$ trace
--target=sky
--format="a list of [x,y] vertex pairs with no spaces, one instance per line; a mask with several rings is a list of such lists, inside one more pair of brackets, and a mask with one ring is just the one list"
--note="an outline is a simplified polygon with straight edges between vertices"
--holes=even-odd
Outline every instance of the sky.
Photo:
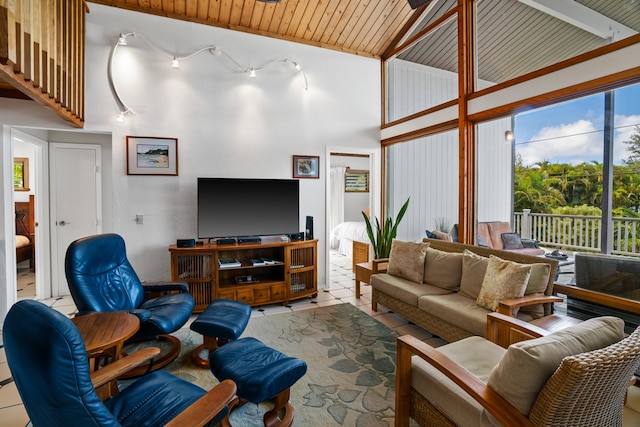
[[[575,164],[594,161],[603,162],[604,95],[604,93],[552,106],[529,111],[516,116],[514,130],[516,149],[516,154],[522,157],[524,166],[529,166],[545,160],[555,163],[568,163]],[[623,141],[629,140],[635,130],[635,126],[640,124],[640,84],[620,89],[615,91],[615,105],[614,164],[622,164],[622,160],[628,157],[627,146]]]

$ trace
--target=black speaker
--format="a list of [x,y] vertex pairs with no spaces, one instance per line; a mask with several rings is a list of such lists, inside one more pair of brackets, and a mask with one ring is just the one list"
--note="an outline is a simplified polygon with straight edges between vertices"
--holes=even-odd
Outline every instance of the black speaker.
[[432,1],[430,0],[408,0],[408,2],[412,9],[416,9],[422,6],[427,5]]
[[306,240],[313,240],[313,217],[311,216],[307,216],[306,219],[306,226],[305,230],[306,236]]
[[304,240],[305,236],[305,234],[304,232],[300,232],[298,233],[293,233],[288,235],[290,241],[299,241]]
[[187,248],[194,247],[195,245],[195,239],[177,239],[177,247],[182,248]]

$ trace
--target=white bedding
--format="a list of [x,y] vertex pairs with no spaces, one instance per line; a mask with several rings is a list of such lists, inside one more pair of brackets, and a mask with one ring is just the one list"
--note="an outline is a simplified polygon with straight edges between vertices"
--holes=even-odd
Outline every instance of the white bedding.
[[21,235],[16,235],[16,248],[20,248],[24,246],[26,246],[31,243],[31,242],[27,236]]
[[352,256],[352,242],[355,241],[367,242],[369,239],[366,230],[366,226],[364,221],[359,222],[344,222],[335,227],[330,234],[331,249],[337,249],[340,254],[350,257]]

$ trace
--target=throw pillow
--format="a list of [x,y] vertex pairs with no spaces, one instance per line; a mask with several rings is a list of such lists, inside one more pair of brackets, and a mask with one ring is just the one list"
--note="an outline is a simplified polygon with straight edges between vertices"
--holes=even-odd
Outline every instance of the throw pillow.
[[388,274],[403,278],[418,283],[422,283],[424,274],[424,265],[426,253],[429,243],[421,242],[408,242],[393,239],[389,259],[388,270]]
[[492,371],[486,384],[499,394],[527,417],[540,391],[559,366],[561,361],[565,357],[603,348],[621,340],[624,335],[624,321],[614,317],[600,317],[587,320],[579,324],[552,333],[544,337],[520,342],[511,345],[499,363]]
[[492,311],[496,311],[500,301],[523,296],[531,273],[531,265],[520,264],[515,262],[504,260],[491,254],[490,257],[480,292],[476,301],[477,304]]
[[503,250],[514,249],[520,249],[524,247],[520,237],[518,233],[502,233],[501,238],[503,245]]
[[459,253],[454,253],[438,250],[431,247],[427,249],[424,270],[424,276],[423,281],[427,284],[450,290],[457,291],[460,286],[460,280],[462,272],[462,262],[463,254]]
[[489,258],[478,255],[469,250],[465,249],[463,253],[462,268],[462,273],[460,283],[460,293],[465,296],[474,300],[476,300],[480,292],[488,263],[489,262]]

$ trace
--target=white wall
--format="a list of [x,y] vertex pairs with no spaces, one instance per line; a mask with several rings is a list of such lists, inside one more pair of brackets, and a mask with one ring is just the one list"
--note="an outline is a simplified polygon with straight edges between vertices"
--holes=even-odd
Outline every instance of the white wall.
[[[324,170],[327,145],[379,148],[380,126],[380,66],[377,60],[294,43],[167,19],[94,4],[90,4],[90,12],[87,17],[85,132],[111,133],[112,147],[109,172],[112,176],[111,205],[105,209],[111,213],[112,231],[122,234],[127,242],[130,260],[143,280],[168,279],[170,272],[168,246],[178,238],[196,237],[196,177],[237,177],[292,178],[292,155],[320,155],[320,171]],[[204,52],[182,63],[179,70],[171,69],[169,62],[137,37],[128,39],[129,46],[119,48],[114,63],[114,81],[122,100],[136,112],[123,123],[114,121],[119,109],[110,90],[107,78],[107,65],[111,49],[120,34],[133,31],[144,34],[156,44],[180,56],[207,45],[216,45],[245,65],[259,67],[274,59],[289,58],[303,66],[309,81],[309,91],[304,90],[301,76],[280,65],[273,66],[253,80],[235,70],[228,62]],[[127,135],[173,137],[178,139],[179,176],[126,176],[125,144]],[[0,104],[0,124],[72,130],[63,122],[33,102],[1,99]],[[301,230],[307,215],[314,216],[316,224],[325,224],[325,178],[301,180]],[[325,284],[325,231],[321,228],[314,233],[319,240],[319,285]],[[3,157],[8,156],[8,139],[3,132]],[[136,225],[134,220],[137,213],[144,213],[144,225]],[[2,195],[8,201],[6,184]],[[4,216],[10,214],[5,202]],[[7,161],[3,158],[2,167],[7,168]]]

